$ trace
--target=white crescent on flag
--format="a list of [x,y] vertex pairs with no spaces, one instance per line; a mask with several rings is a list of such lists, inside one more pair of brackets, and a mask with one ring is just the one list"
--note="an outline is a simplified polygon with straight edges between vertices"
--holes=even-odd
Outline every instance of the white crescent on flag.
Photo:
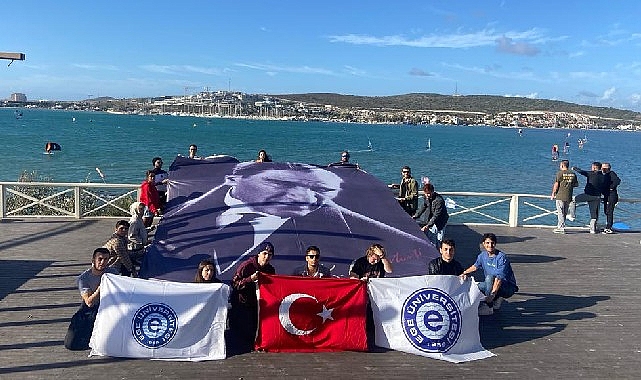
[[[281,302],[279,308],[279,319],[282,326],[285,330],[291,334],[300,336],[312,333],[316,328],[309,330],[298,329],[291,320],[290,315],[290,309],[295,301],[301,298],[308,298],[312,299],[318,303],[318,300],[314,297],[310,295],[302,293],[296,293],[286,296]],[[315,314],[322,318],[324,324],[327,319],[333,319],[332,314],[333,309],[327,309],[325,305],[322,305],[322,312]]]

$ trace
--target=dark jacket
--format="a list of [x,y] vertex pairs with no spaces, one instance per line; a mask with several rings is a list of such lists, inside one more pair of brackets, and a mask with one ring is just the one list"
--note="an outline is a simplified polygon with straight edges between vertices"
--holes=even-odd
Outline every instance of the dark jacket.
[[586,177],[587,181],[584,189],[584,193],[588,195],[597,196],[602,196],[604,189],[604,176],[600,170],[596,171],[586,171],[576,168],[575,169],[576,172]]
[[427,219],[426,223],[428,227],[435,225],[438,230],[442,230],[447,223],[449,216],[443,197],[439,193],[434,192],[431,198],[424,197],[424,203],[420,210],[414,215],[414,218],[420,218],[425,211],[429,209],[426,219]]
[[603,191],[602,193],[605,198],[611,197],[618,197],[617,187],[620,185],[621,181],[617,174],[613,171],[610,171],[602,176],[604,177]]
[[429,262],[428,267],[428,275],[452,275],[457,276],[463,273],[463,269],[461,265],[458,261],[454,259],[448,263],[444,261],[441,257],[438,257]]

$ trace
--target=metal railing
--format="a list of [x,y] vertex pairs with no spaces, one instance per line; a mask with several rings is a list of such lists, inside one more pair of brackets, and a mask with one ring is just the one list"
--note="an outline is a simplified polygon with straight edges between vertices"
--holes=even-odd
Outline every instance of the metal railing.
[[[22,182],[0,182],[0,219],[53,218],[83,219],[88,218],[118,218],[129,217],[129,205],[138,199],[139,185],[129,184]],[[548,196],[531,194],[491,193],[485,192],[440,192],[445,199],[450,217],[448,224],[487,225],[502,225],[512,227],[555,227],[557,222],[555,204]],[[615,211],[616,220],[641,229],[641,199],[629,199],[621,198]],[[589,221],[588,212],[578,209],[578,219],[574,222],[568,222],[568,227],[584,228]]]
[[129,205],[138,199],[139,185],[125,184],[71,183],[36,182],[0,182],[0,219],[31,218],[69,218],[73,219],[94,218],[121,218],[130,216]]
[[[450,218],[447,224],[488,225],[503,225],[511,227],[555,227],[557,223],[557,217],[555,201],[551,200],[549,195],[498,193],[456,192],[439,192],[445,198]],[[641,227],[641,199],[620,198],[615,210],[615,216],[617,221],[636,228]],[[584,204],[577,204],[577,218],[574,222],[566,221],[568,227],[585,228],[589,221],[589,214]],[[605,217],[603,216],[599,219],[605,221]],[[586,210],[581,210],[582,206]]]

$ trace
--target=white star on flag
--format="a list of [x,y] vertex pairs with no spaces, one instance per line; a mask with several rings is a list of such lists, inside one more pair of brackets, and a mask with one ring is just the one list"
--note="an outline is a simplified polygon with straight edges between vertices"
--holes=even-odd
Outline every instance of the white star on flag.
[[334,320],[332,316],[332,313],[333,309],[327,309],[325,305],[323,304],[322,306],[323,310],[319,313],[316,314],[322,318],[323,318],[323,324],[328,319]]

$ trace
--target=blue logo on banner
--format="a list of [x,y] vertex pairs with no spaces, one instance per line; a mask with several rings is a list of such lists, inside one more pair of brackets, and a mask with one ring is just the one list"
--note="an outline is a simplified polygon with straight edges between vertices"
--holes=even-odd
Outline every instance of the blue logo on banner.
[[456,344],[461,332],[461,313],[457,305],[451,297],[440,289],[432,288],[424,288],[416,291],[407,298],[403,304],[402,315],[403,330],[407,338],[415,348],[427,352],[446,352]]
[[132,322],[132,333],[135,340],[144,347],[152,349],[162,347],[169,343],[175,335],[177,328],[177,316],[174,310],[168,305],[161,303],[151,303],[145,305],[138,309],[134,315]]

